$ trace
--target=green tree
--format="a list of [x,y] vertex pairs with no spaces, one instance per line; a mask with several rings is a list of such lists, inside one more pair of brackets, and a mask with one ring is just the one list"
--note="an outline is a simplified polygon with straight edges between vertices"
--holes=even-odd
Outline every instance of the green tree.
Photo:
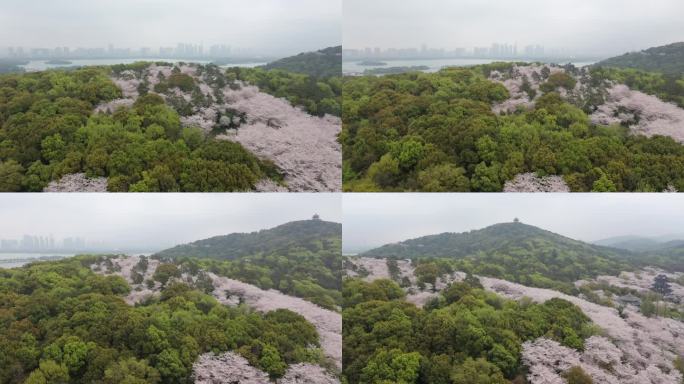
[[463,363],[455,367],[451,376],[453,383],[484,384],[505,384],[509,382],[504,378],[502,373],[497,366],[482,358],[474,359],[468,357]]
[[470,190],[470,181],[465,174],[465,170],[461,167],[451,164],[440,164],[431,167],[419,173],[418,180],[421,190],[425,192],[466,192]]
[[147,360],[138,360],[133,357],[121,360],[113,364],[104,372],[104,384],[155,384],[160,382],[160,376],[158,371],[154,368],[149,366]]
[[593,381],[590,376],[586,373],[584,371],[581,367],[577,366],[573,366],[567,371],[563,375],[566,379],[569,384],[593,384]]
[[188,373],[188,368],[184,366],[176,349],[164,349],[157,357],[157,361],[154,367],[158,370],[161,377],[164,382],[173,383],[179,383],[185,381],[183,380]]
[[43,139],[41,143],[42,152],[42,157],[48,162],[59,161],[63,160],[66,154],[66,144],[62,137],[59,133],[53,134],[55,135],[48,136]]
[[28,384],[64,384],[69,382],[69,377],[68,368],[51,360],[46,360],[41,362],[39,368],[31,373],[24,383]]
[[604,174],[597,180],[593,183],[592,190],[594,192],[616,192],[616,187],[614,183],[609,179],[607,175]]
[[384,188],[394,186],[399,179],[400,174],[399,161],[393,158],[391,154],[384,154],[379,161],[371,165],[368,171],[369,177],[378,185]]
[[405,353],[400,350],[396,349],[389,350],[381,349],[374,354],[363,369],[361,375],[360,383],[364,384],[381,383],[386,383],[409,384],[417,382],[420,369],[420,354],[416,352]]
[[181,272],[175,264],[169,263],[161,263],[157,268],[153,276],[154,280],[160,282],[164,287],[167,283],[172,277],[178,278],[181,276]]
[[4,162],[0,162],[0,191],[9,192],[17,192],[21,190],[22,186],[22,181],[24,169],[21,165],[14,160],[9,160]]
[[282,376],[285,372],[287,368],[287,364],[282,360],[280,355],[277,349],[270,345],[266,344],[263,348],[259,361],[259,365],[268,373],[270,377],[274,378]]
[[475,171],[471,179],[471,185],[473,189],[483,192],[494,192],[501,191],[502,187],[499,176],[500,166],[496,163],[489,166],[484,163],[486,162],[482,162],[475,167]]

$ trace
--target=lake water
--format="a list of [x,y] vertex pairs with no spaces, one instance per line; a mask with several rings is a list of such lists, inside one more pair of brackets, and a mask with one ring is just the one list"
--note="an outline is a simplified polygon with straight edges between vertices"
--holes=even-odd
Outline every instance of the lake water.
[[[98,254],[102,252],[90,252],[68,253],[57,253],[45,252],[43,253],[0,253],[0,268],[5,268],[5,269],[21,267],[33,261],[37,261],[42,258],[58,259],[72,257],[78,254]],[[124,252],[128,255],[138,255],[149,256],[153,253],[147,252]],[[103,253],[101,254],[120,254],[121,252],[112,251]]]
[[34,260],[37,260],[41,258],[62,258],[71,257],[75,255],[72,253],[54,253],[46,252],[44,253],[0,253],[0,268],[14,268],[22,266]]
[[[211,61],[205,60],[183,60],[171,59],[149,58],[133,58],[129,59],[82,59],[66,60],[71,62],[71,64],[49,64],[47,60],[32,60],[28,62],[28,64],[18,66],[29,72],[41,71],[56,68],[66,68],[76,66],[97,66],[121,64],[130,64],[141,61],[154,62],[167,62],[171,63],[184,62],[189,62],[203,64],[207,64]],[[265,62],[248,62],[246,63],[239,63],[224,65],[220,67],[253,67],[266,64]]]
[[[343,61],[343,74],[347,75],[356,74],[362,74],[367,69],[398,67],[425,66],[430,68],[424,72],[435,72],[444,67],[455,66],[470,66],[488,64],[495,62],[507,62],[526,61],[522,59],[511,60],[499,59],[482,59],[460,58],[452,58],[449,59],[403,60],[378,60],[387,64],[383,66],[367,66],[359,65],[360,61]],[[581,61],[576,62],[572,62],[575,66],[580,67],[593,64],[595,61]],[[559,64],[565,64],[569,62],[565,61]]]

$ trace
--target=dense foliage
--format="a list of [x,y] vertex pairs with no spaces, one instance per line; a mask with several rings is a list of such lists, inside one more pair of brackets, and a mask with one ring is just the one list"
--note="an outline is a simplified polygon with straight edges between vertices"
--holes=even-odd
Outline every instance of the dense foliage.
[[[89,176],[103,176],[109,178],[108,190],[113,191],[161,192],[166,191],[249,191],[262,178],[282,179],[273,163],[260,160],[236,143],[206,139],[198,128],[181,128],[178,113],[166,105],[160,95],[148,94],[139,98],[132,108],[120,108],[112,115],[92,114],[93,108],[101,102],[120,97],[122,92],[107,78],[107,68],[89,68],[72,71],[50,71],[17,75],[0,76],[0,191],[41,191],[49,181],[57,179],[66,174],[84,172]],[[179,79],[177,85],[187,80]]]
[[287,99],[293,105],[303,107],[305,111],[312,115],[321,116],[328,114],[340,116],[340,103],[342,84],[341,77],[318,78],[310,75],[284,71],[279,69],[267,70],[260,68],[243,68],[237,67],[227,69],[228,77],[242,80],[259,87],[260,90],[276,97]]
[[675,103],[680,107],[684,108],[684,70],[677,73],[670,73],[650,72],[637,69],[627,68],[593,67],[591,70],[591,76],[597,81],[604,80],[609,80],[626,85],[633,89],[655,96],[663,100]]
[[680,245],[668,247],[662,249],[638,253],[629,255],[630,260],[637,265],[648,266],[656,266],[664,269],[668,271],[673,271],[684,272],[684,246]]
[[198,241],[163,251],[153,256],[165,259],[179,259],[194,269],[200,268],[224,276],[238,279],[258,286],[264,289],[274,288],[286,293],[303,298],[329,309],[334,309],[341,304],[341,224],[316,220],[306,220],[287,223],[274,228],[251,233],[237,233]]
[[343,375],[349,383],[375,383],[486,384],[516,382],[524,382],[524,369],[521,365],[520,356],[522,342],[544,336],[576,349],[582,349],[585,338],[595,332],[589,320],[575,305],[561,299],[553,299],[541,304],[534,304],[530,301],[515,302],[481,290],[476,279],[451,285],[437,298],[421,309],[403,300],[404,291],[391,280],[377,280],[371,283],[356,279],[348,279],[344,281],[343,342]]
[[320,361],[320,351],[310,346],[318,346],[318,337],[314,327],[297,314],[286,310],[278,310],[263,314],[253,312],[243,306],[232,308],[220,305],[214,298],[180,283],[171,283],[162,290],[161,297],[134,307],[127,305],[121,297],[131,289],[121,277],[96,275],[87,267],[99,258],[83,256],[57,262],[35,263],[18,269],[0,270],[0,382],[33,384],[48,383],[189,383],[193,363],[199,354],[209,351],[217,352],[234,350],[274,377],[282,375],[287,364],[304,361]]
[[591,124],[586,112],[592,109],[592,105],[573,106],[550,88],[572,86],[574,79],[548,76],[541,88],[550,91],[535,100],[535,107],[529,111],[521,109],[509,115],[497,115],[491,110],[494,104],[506,100],[510,95],[503,85],[486,80],[491,70],[509,70],[512,64],[496,63],[490,65],[467,68],[447,68],[435,73],[409,73],[397,75],[344,77],[342,105],[343,129],[340,138],[343,148],[343,175],[345,191],[501,191],[505,182],[522,173],[535,172],[540,176],[552,174],[561,175],[572,191],[661,191],[671,186],[680,189],[684,188],[684,147],[669,137],[630,135],[626,127],[618,126],[605,127]]
[[630,68],[639,69],[649,71],[680,75],[684,74],[684,41],[663,46],[650,48],[642,51],[628,53],[601,61],[598,65],[607,67]]
[[291,72],[305,74],[315,78],[325,78],[340,77],[342,72],[342,46],[330,47],[314,52],[301,53],[297,55],[281,59],[267,64],[263,68],[267,70],[271,70],[276,69]]

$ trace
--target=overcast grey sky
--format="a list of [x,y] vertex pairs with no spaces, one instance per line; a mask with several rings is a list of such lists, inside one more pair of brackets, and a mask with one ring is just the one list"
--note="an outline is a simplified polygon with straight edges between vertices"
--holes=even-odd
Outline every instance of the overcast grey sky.
[[519,49],[525,45],[536,44],[567,49],[588,54],[616,54],[684,40],[684,0],[517,0],[513,1],[493,0],[344,0],[343,41],[345,48],[384,47],[417,47],[424,43],[429,46],[453,49],[457,47],[488,46],[494,42],[518,44]]
[[179,42],[198,44],[204,42],[205,49],[212,44],[223,44],[266,52],[284,53],[288,54],[319,49],[329,46],[341,44],[341,0],[119,0],[3,0],[0,9],[0,46],[54,47],[58,46],[105,47],[110,43],[120,47],[143,47],[175,46]]
[[421,236],[446,232],[460,232],[483,228],[493,224],[512,221],[516,216],[523,222],[573,238],[586,241],[594,241],[609,237],[626,235],[658,236],[684,233],[684,194],[525,194],[509,193],[441,194],[343,194],[343,248],[346,253]]
[[317,212],[323,220],[341,222],[341,199],[339,194],[314,193],[280,194],[203,193],[197,194],[181,194],[1,194],[0,199],[0,238],[16,238],[26,234],[45,236],[52,234],[57,238],[77,236],[92,241],[103,241],[121,248],[157,246],[161,248],[171,245],[236,232],[249,232],[273,227],[291,221],[308,219]]

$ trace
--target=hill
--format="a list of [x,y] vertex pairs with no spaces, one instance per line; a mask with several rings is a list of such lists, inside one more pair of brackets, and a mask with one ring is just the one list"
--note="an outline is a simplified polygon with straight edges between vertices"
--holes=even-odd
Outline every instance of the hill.
[[684,190],[684,145],[684,132],[680,129],[684,123],[684,80],[660,73],[608,67],[577,67],[535,63],[492,63],[487,65],[443,68],[435,73],[416,72],[381,76],[344,76],[343,81],[343,124],[340,139],[343,155],[343,190],[358,192],[496,192],[513,190],[530,192],[555,190],[579,192]]
[[516,248],[532,249],[544,245],[550,245],[559,251],[580,251],[614,257],[615,252],[609,248],[582,242],[530,225],[519,222],[495,224],[482,229],[459,233],[445,233],[412,239],[398,243],[385,245],[367,252],[362,256],[379,257],[414,258],[419,257],[448,257],[461,258],[479,252],[491,253],[492,252],[511,251]]
[[341,237],[341,224],[314,219],[290,222],[273,228],[249,233],[236,233],[204,239],[187,244],[179,245],[160,252],[155,255],[162,258],[197,257],[233,260],[264,253],[287,253],[297,248],[315,252],[335,247],[332,243],[338,242]]
[[333,309],[341,305],[341,277],[342,271],[341,248],[341,224],[316,219],[290,222],[273,228],[250,233],[237,233],[201,240],[167,249],[152,256],[154,258],[177,260],[191,270],[204,269],[222,276],[233,278],[256,285],[263,289],[276,289],[284,293],[303,298],[328,309]]
[[637,252],[663,250],[667,250],[679,247],[684,246],[684,240],[680,236],[672,235],[656,237],[649,237],[626,235],[628,236],[619,236],[603,239],[593,242],[596,245],[609,247]]
[[663,244],[655,239],[637,236],[631,236],[620,236],[603,239],[593,242],[596,245],[609,247],[633,251],[641,251],[657,249],[661,247]]
[[552,288],[568,292],[573,290],[572,283],[577,280],[603,274],[617,275],[621,270],[630,270],[630,265],[622,259],[627,252],[591,244],[565,237],[543,229],[517,222],[496,224],[479,230],[461,233],[445,233],[417,238],[398,243],[385,245],[361,254],[367,257],[406,258],[423,260],[434,258],[442,260],[453,268],[478,274],[502,278],[534,286]]
[[632,52],[604,60],[595,65],[600,66],[623,68],[631,68],[649,71],[660,72],[670,74],[684,74],[684,42],[678,42],[672,44],[651,48],[637,52]]
[[302,73],[319,78],[340,77],[342,72],[342,46],[330,47],[313,52],[301,53],[297,55],[281,59],[267,64],[263,68],[268,70],[275,69],[279,69],[291,72]]

